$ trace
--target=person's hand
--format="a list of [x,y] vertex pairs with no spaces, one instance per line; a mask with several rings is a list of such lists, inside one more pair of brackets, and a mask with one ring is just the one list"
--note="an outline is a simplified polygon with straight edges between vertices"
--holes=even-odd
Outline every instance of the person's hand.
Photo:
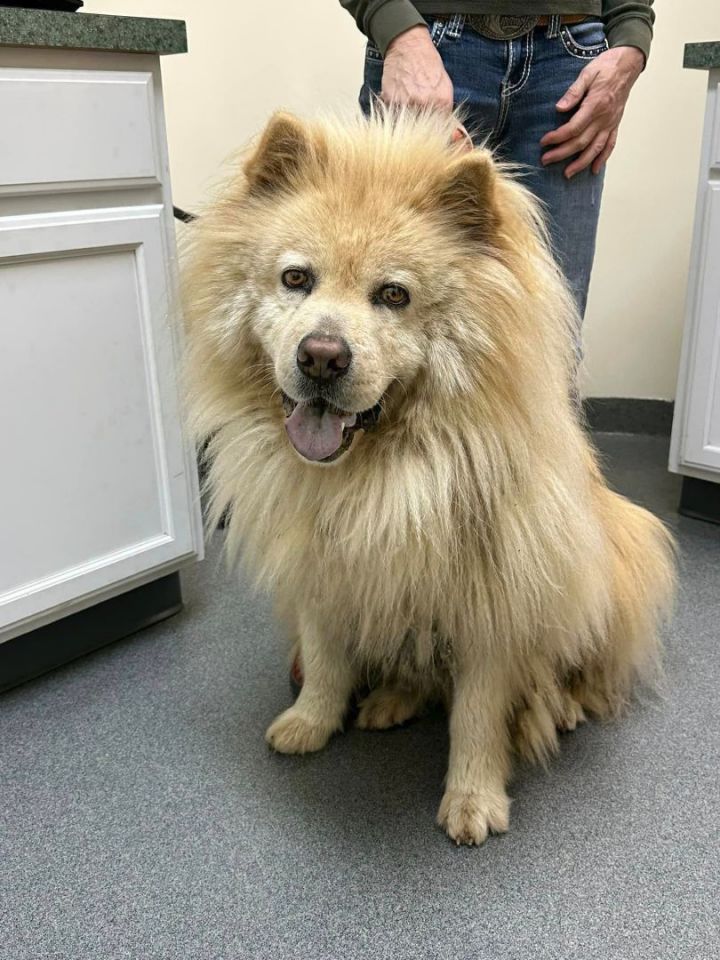
[[420,24],[403,32],[392,40],[385,54],[381,95],[384,102],[391,104],[426,106],[449,112],[453,109],[453,84],[431,39],[428,29]]
[[[453,84],[445,69],[441,58],[431,39],[427,27],[419,25],[407,30],[393,39],[387,49],[384,61],[381,95],[384,103],[428,107],[445,112],[453,110]],[[464,150],[473,150],[473,142],[464,127],[459,124],[452,136],[452,143],[461,143]]]
[[602,53],[585,67],[555,107],[562,113],[578,108],[573,117],[560,127],[544,136],[539,144],[546,149],[541,158],[543,165],[559,162],[571,157],[576,158],[566,166],[564,173],[568,179],[592,165],[592,172],[597,175],[610,156],[616,144],[619,126],[631,88],[644,68],[645,58],[641,51],[633,47],[615,47]]
[[454,144],[460,144],[461,152],[468,152],[474,150],[474,144],[470,135],[462,124],[459,124],[454,131],[451,138],[451,142]]

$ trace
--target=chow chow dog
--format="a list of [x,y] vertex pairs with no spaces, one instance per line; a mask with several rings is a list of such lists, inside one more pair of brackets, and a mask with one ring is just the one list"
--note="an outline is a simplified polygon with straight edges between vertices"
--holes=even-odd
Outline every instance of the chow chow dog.
[[437,821],[457,843],[478,844],[509,826],[507,786],[513,755],[543,761],[558,748],[558,730],[573,729],[588,713],[615,716],[628,701],[634,684],[657,661],[658,625],[673,597],[673,541],[657,518],[607,488],[573,400],[575,304],[550,251],[538,202],[485,148],[468,152],[450,143],[457,118],[378,109],[370,119],[305,121],[277,113],[220,196],[193,227],[184,281],[189,402],[193,432],[206,451],[209,525],[226,516],[229,556],[241,554],[271,593],[301,652],[305,680],[297,700],[267,729],[267,743],[282,754],[318,751],[343,724],[356,690],[370,687],[357,712],[357,726],[374,730],[407,721],[433,699],[446,702],[450,728],[449,764]]

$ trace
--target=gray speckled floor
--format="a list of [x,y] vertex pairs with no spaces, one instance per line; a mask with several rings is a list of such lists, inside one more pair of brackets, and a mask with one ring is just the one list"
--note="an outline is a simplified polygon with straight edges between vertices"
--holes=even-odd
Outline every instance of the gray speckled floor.
[[282,648],[267,607],[223,574],[215,544],[206,563],[185,575],[186,611],[175,619],[74,663],[0,698],[0,957],[4,960],[148,960],[176,960],[426,958],[509,960],[710,960],[719,956],[720,848],[720,528],[675,516],[679,481],[665,472],[666,443],[656,438],[601,436],[613,483],[666,517],[677,530],[684,554],[679,610],[668,640],[666,700],[638,708],[618,726],[589,725],[564,738],[562,755],[547,771],[522,768],[513,783],[512,832],[477,849],[456,849],[433,824],[448,749],[444,719],[439,713],[389,733],[349,732],[316,757],[288,758],[270,755],[263,742],[263,729],[290,699]]

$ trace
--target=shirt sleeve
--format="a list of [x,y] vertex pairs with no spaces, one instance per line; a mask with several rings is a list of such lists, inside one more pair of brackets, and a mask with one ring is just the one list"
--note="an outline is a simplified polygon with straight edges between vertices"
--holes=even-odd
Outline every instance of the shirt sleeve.
[[383,56],[392,40],[401,33],[416,25],[425,25],[425,21],[410,0],[340,0],[341,4],[354,18],[358,27],[378,48]]
[[647,62],[653,35],[653,26],[655,19],[652,0],[603,0],[602,11],[609,47],[626,46],[636,47],[642,51]]

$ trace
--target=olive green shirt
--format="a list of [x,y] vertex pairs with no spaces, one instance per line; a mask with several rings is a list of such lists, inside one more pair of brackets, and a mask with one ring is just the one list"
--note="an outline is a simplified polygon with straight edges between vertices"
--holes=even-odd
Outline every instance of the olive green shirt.
[[413,26],[425,23],[422,15],[466,13],[475,14],[540,15],[579,15],[595,16],[603,20],[609,46],[632,46],[641,50],[647,59],[650,48],[654,19],[653,0],[538,0],[424,0],[340,0],[341,4],[353,15],[360,30],[374,42],[383,55],[392,39]]

